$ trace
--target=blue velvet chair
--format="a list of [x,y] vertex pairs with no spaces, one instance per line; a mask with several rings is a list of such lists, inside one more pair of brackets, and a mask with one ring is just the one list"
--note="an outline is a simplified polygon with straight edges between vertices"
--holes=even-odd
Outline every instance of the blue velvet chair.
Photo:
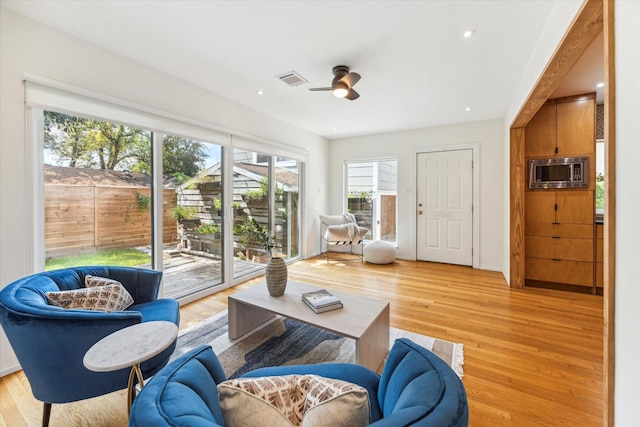
[[[0,291],[0,322],[30,384],[34,397],[44,403],[43,426],[48,425],[52,403],[65,403],[90,398],[126,388],[130,369],[124,369],[112,372],[94,372],[86,369],[82,361],[85,353],[95,343],[106,336],[125,327],[147,321],[164,320],[179,324],[179,303],[174,299],[157,299],[163,272],[153,270],[127,267],[94,266],[62,269],[35,274],[18,280],[8,285]],[[120,281],[134,299],[134,303],[124,311],[108,312],[60,308],[49,304],[44,293],[51,291],[70,290],[84,287],[85,275],[106,277]],[[170,347],[141,365],[145,378],[154,374],[166,365],[175,348],[175,341]]]
[[[398,339],[391,350],[381,376],[362,366],[351,364],[327,364],[287,366],[263,368],[247,373],[243,377],[253,377],[296,374],[313,374],[355,383],[369,390],[372,426],[379,427],[427,426],[442,427],[446,426],[461,427],[468,425],[468,409],[466,392],[462,383],[455,373],[446,363],[429,351],[407,339]],[[160,371],[143,389],[134,402],[129,422],[129,427],[158,426],[212,427],[224,426],[216,385],[226,379],[223,369],[210,346],[200,346],[185,354]]]

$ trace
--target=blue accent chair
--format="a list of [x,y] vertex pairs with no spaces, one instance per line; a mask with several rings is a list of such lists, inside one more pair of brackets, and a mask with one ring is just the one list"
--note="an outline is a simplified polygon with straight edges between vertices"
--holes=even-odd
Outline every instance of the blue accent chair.
[[[436,355],[407,339],[398,339],[392,348],[381,376],[362,366],[351,364],[327,364],[287,366],[263,368],[249,372],[243,377],[254,377],[296,374],[312,374],[352,382],[366,388],[369,394],[372,426],[379,427],[427,426],[440,427],[448,426],[461,427],[468,425],[468,408],[466,392],[462,382],[451,368]],[[223,369],[210,346],[200,346],[185,354],[160,371],[142,390],[134,402],[129,421],[129,427],[158,426],[212,427],[224,425],[219,403],[216,385],[226,379]]]
[[[117,330],[146,321],[163,320],[179,324],[179,303],[173,299],[157,299],[162,276],[162,271],[128,267],[93,266],[62,269],[35,274],[18,280],[8,285],[0,291],[0,322],[31,386],[34,397],[44,403],[43,426],[48,425],[52,403],[66,403],[90,398],[126,388],[130,369],[126,369],[110,372],[93,372],[84,367],[83,358],[87,350],[98,341]],[[124,311],[106,312],[62,308],[48,304],[45,292],[83,288],[86,275],[106,277],[120,281],[134,299],[134,303]],[[175,341],[166,350],[140,365],[145,378],[154,374],[166,365],[175,348]]]

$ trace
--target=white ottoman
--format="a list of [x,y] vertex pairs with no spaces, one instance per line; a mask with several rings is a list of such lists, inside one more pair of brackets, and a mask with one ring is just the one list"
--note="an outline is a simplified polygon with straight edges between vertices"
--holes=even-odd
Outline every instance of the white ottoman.
[[387,264],[391,263],[395,261],[396,253],[395,247],[390,243],[382,241],[375,241],[365,245],[363,251],[364,258],[366,262],[377,264]]

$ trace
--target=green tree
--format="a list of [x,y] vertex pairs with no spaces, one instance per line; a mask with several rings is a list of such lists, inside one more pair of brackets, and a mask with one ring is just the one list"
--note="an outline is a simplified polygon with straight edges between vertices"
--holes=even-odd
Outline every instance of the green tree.
[[80,162],[90,161],[91,157],[91,153],[87,146],[86,138],[88,131],[92,126],[90,119],[53,112],[45,111],[44,118],[44,147],[57,156],[60,161],[69,161],[69,167],[75,167]]
[[[96,168],[113,170],[122,169],[151,173],[151,133],[137,128],[49,111],[45,111],[44,118],[45,148],[58,158],[58,164],[65,164],[70,167]],[[208,155],[202,143],[174,136],[166,136],[162,144],[164,173],[173,175],[182,179],[194,176],[201,170]]]
[[[192,177],[196,175],[204,166],[204,162],[208,156],[203,144],[199,142],[171,135],[164,137],[162,145],[163,157],[163,173],[179,177],[185,176]],[[150,173],[151,169],[151,154],[149,150],[140,150],[136,152],[137,164],[131,169],[138,172],[145,172]]]
[[118,165],[125,164],[125,169],[136,162],[136,153],[145,150],[150,152],[150,133],[141,130],[122,125],[49,111],[44,112],[44,134],[45,148],[57,157],[60,163],[68,163],[69,167],[97,168],[115,170]]
[[89,133],[87,137],[88,148],[96,155],[99,169],[115,170],[118,165],[124,164],[126,169],[132,169],[138,162],[138,153],[143,152],[150,152],[150,132],[149,132],[119,124],[114,124],[107,122],[95,121],[93,129]]

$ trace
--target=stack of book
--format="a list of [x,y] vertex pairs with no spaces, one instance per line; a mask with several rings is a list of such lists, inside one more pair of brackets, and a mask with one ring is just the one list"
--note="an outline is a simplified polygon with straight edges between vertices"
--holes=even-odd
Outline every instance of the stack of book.
[[302,294],[302,301],[306,304],[316,313],[320,313],[332,310],[343,308],[341,300],[326,290],[322,289],[316,291],[308,292]]

